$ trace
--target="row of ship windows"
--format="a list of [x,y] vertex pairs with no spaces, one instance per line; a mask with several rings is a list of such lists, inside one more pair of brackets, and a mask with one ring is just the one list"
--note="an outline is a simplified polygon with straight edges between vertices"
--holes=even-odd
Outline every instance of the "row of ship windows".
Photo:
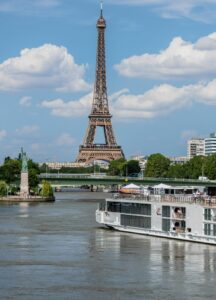
[[[150,216],[151,214],[151,205],[149,204],[129,203],[111,202],[107,202],[107,211],[114,212],[131,214],[144,215]],[[181,217],[186,215],[186,210],[184,207],[176,208],[178,207],[174,208],[174,214],[176,218],[183,218]],[[208,221],[212,221],[216,220],[216,218],[212,216],[212,214],[211,209],[205,209],[204,212],[204,220]],[[170,218],[171,212],[171,207],[169,206],[162,206],[162,217],[169,218]],[[104,206],[100,209],[105,210],[105,206]]]
[[[151,204],[130,203],[113,202],[109,201],[108,201],[107,204],[107,211],[121,213],[133,214],[140,215],[145,215],[150,216],[152,212],[151,209]],[[186,213],[186,209],[183,207],[174,207],[173,210],[173,217],[182,219],[183,218],[184,218]],[[170,218],[171,212],[171,207],[169,206],[162,206],[162,217]],[[105,204],[102,204],[100,208],[101,210],[105,210]]]
[[123,226],[127,226],[140,228],[151,229],[151,217],[134,216],[121,214],[121,225]]
[[[130,215],[126,215],[122,214],[121,217],[121,224],[122,226],[126,226],[140,228],[151,229],[151,217],[134,216]],[[204,224],[204,234],[210,236],[216,236],[216,224]],[[162,222],[162,231],[169,232],[171,229],[171,223],[169,219],[163,219]],[[177,226],[172,229],[174,230],[181,230],[184,232],[186,228],[186,226],[185,221],[180,221]],[[192,229],[188,230],[190,232],[191,230]]]
[[151,215],[151,205],[149,204],[131,203],[127,203],[113,202],[108,201],[107,204],[107,211],[114,212],[131,214],[146,215],[152,216]]

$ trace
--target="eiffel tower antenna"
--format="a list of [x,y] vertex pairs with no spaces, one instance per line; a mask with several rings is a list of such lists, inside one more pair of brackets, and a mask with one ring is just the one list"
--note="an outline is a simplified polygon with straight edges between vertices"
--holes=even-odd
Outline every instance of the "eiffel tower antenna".
[[103,0],[101,0],[101,17],[103,17]]
[[[96,74],[94,90],[93,96],[93,100],[91,112],[89,116],[89,123],[83,143],[80,147],[78,156],[76,161],[80,163],[85,163],[87,164],[92,162],[95,160],[99,160],[110,161],[124,157],[124,155],[121,146],[117,145],[112,126],[111,120],[112,116],[109,111],[109,110],[106,81],[106,70],[105,47],[105,36],[106,22],[103,16],[103,3],[101,0],[101,11],[100,16],[97,22],[98,38],[97,48],[96,67]],[[105,139],[105,144],[98,144],[94,143],[96,132],[97,127],[102,127]]]

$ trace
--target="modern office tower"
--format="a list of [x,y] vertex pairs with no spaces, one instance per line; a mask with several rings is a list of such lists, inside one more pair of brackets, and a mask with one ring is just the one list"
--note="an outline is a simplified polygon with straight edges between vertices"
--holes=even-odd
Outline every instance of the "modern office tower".
[[205,139],[201,138],[192,138],[192,139],[188,141],[187,146],[187,155],[189,159],[190,159],[196,156],[205,155]]
[[205,139],[205,155],[210,155],[216,153],[216,131],[215,133],[211,133],[209,137]]

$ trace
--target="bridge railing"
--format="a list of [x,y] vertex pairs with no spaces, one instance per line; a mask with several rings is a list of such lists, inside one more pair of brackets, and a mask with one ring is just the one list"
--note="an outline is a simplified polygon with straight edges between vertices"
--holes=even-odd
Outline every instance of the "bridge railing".
[[70,174],[64,173],[41,173],[38,178],[45,179],[47,178],[52,179],[81,179],[105,179],[110,180],[108,179],[115,180],[121,180],[138,182],[139,181],[154,182],[163,183],[167,182],[172,182],[176,183],[176,185],[179,183],[183,183],[187,184],[187,183],[191,185],[191,183],[195,184],[196,183],[203,183],[204,186],[207,183],[216,183],[216,180],[210,180],[190,179],[169,178],[164,178],[144,177],[140,177],[120,176],[116,176],[106,175],[106,173],[82,174],[74,174],[68,173]]

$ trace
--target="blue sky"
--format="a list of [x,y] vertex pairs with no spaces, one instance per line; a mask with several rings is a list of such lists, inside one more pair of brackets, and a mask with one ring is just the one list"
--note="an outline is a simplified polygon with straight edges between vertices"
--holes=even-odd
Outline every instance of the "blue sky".
[[[216,107],[216,0],[104,0],[104,15],[107,21],[106,42],[108,92],[111,111],[113,115],[113,124],[117,141],[122,146],[127,157],[131,155],[143,155],[158,152],[171,156],[186,155],[186,139],[195,136],[207,136],[211,132],[216,131],[215,119]],[[99,15],[100,0],[0,0],[0,101],[1,105],[0,116],[0,162],[7,156],[16,156],[23,145],[30,157],[39,162],[46,161],[73,161],[78,153],[78,147],[82,143],[88,123],[88,115],[90,111],[95,73],[96,41],[96,22]]]

